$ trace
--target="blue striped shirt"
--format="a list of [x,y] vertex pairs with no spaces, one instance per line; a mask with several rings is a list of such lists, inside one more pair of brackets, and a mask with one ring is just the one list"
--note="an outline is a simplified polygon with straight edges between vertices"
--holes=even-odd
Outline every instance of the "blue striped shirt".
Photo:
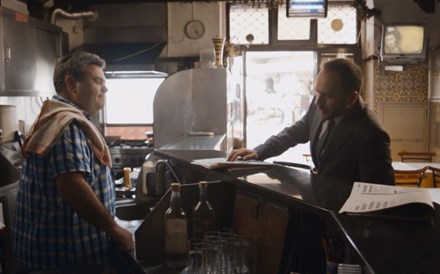
[[[41,156],[31,153],[23,162],[22,170],[17,197],[13,234],[13,245],[14,255],[31,270],[42,270],[72,264],[100,264],[105,262],[108,254],[110,239],[105,233],[78,216],[59,194],[55,184],[54,178],[62,174],[74,172],[82,172],[85,179],[101,202],[114,217],[115,213],[115,193],[111,168],[100,163],[95,156],[91,143],[80,128],[74,122],[66,127],[61,137],[47,155]],[[66,101],[55,95],[54,99]]]

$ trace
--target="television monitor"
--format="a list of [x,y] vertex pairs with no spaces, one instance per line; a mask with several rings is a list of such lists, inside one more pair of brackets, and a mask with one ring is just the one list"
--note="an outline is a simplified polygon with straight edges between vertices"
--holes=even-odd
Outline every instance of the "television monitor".
[[407,63],[416,63],[425,61],[426,57],[427,40],[426,25],[422,24],[387,24],[383,26],[381,38],[381,50],[380,52],[381,60],[386,63],[398,63],[402,64]]
[[287,0],[287,6],[286,4],[287,12],[287,17],[300,17],[321,18],[325,18],[327,15],[327,0]]

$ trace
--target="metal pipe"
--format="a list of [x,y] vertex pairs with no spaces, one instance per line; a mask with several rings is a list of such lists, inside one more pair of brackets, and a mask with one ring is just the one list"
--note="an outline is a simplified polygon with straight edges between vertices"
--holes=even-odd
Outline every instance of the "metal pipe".
[[70,13],[60,8],[58,8],[54,10],[51,16],[51,23],[55,25],[56,19],[59,15],[65,17],[65,18],[74,19],[87,18],[92,21],[96,20],[98,16],[98,13],[95,11],[86,11]]

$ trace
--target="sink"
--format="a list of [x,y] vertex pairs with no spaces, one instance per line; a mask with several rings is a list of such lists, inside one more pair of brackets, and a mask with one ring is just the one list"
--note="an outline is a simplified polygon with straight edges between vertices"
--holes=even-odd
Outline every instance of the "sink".
[[117,203],[116,208],[116,217],[122,220],[130,221],[131,220],[141,220],[145,219],[147,215],[151,212],[151,208],[154,207],[157,201],[155,200],[153,201],[147,201],[137,202],[133,201],[132,203],[126,203],[118,205]]

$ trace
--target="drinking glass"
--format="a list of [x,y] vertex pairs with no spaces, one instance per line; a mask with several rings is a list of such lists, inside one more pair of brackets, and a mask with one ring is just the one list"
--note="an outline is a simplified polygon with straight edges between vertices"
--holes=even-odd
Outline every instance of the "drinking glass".
[[238,246],[237,235],[232,232],[228,231],[226,232],[220,232],[219,234],[221,238],[224,242],[222,262],[222,273],[230,274],[234,274],[236,266],[237,262]]
[[203,239],[199,238],[192,238],[188,240],[188,273],[191,274],[204,274],[203,267],[203,251],[199,249],[197,249],[197,245],[203,243]]
[[203,238],[206,240],[207,237],[217,236],[218,237],[219,235],[218,231],[207,231],[203,234]]
[[201,272],[198,272],[203,274],[210,273],[216,273],[212,271],[213,259],[213,252],[212,245],[204,241],[201,243],[199,243],[195,245],[196,249],[202,253],[202,263]]
[[227,233],[235,233],[233,229],[228,227],[225,227],[218,229],[218,231],[217,231],[219,235],[221,235]]
[[222,272],[219,272],[219,265],[220,261],[219,254],[219,249],[218,244],[221,239],[217,232],[218,231],[209,231],[204,234],[204,242],[210,245],[210,255],[211,257],[209,265],[206,271],[206,274],[217,274]]
[[240,235],[240,237],[238,240],[238,249],[236,269],[236,273],[241,274],[256,274],[256,238],[251,236],[246,236]]

